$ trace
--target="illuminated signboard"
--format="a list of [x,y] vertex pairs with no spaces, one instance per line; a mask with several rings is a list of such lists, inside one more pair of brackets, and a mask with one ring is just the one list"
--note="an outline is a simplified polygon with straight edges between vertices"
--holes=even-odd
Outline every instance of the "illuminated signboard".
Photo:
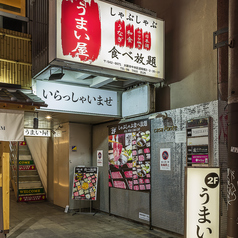
[[209,237],[218,238],[219,234],[220,200],[220,168],[194,168],[188,167],[186,171],[187,171],[186,183],[187,187],[186,196],[186,238],[197,237]]
[[43,81],[37,81],[35,86],[36,94],[45,101],[46,104],[48,105],[47,110],[52,110],[74,112],[80,112],[93,114],[118,115],[117,108],[117,92],[105,90],[75,86],[56,83],[52,83]]
[[57,3],[57,58],[60,59],[102,67],[125,72],[163,79],[164,77],[164,21],[111,4],[98,0],[74,0],[70,1],[66,0],[59,0]]

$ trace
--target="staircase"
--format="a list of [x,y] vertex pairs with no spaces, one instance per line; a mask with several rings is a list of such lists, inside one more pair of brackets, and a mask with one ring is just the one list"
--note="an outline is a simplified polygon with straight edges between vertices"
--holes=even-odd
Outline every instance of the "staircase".
[[26,142],[25,141],[23,142],[19,142],[19,159],[18,163],[19,168],[18,177],[18,202],[40,201],[46,199],[46,195],[43,187],[38,173],[30,152]]

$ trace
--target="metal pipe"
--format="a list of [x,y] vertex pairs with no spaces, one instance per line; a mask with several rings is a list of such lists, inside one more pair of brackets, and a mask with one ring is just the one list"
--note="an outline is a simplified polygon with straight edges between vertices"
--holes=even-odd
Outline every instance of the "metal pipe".
[[238,61],[238,30],[237,26],[238,18],[238,0],[229,0],[229,26],[228,43],[229,47],[228,52],[228,112],[228,158],[227,191],[228,204],[227,217],[227,237],[237,237],[238,231],[238,167],[238,69],[237,65]]

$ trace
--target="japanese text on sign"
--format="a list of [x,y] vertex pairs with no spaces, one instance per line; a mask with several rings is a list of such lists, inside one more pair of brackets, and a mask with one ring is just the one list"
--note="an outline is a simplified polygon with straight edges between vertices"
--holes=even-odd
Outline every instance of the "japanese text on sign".
[[159,78],[164,78],[164,22],[153,17],[138,13],[124,8],[120,6],[112,6],[111,4],[98,0],[84,1],[86,0],[73,0],[69,1],[65,0],[60,0],[57,5],[58,10],[57,43],[57,58],[67,60],[99,66],[131,73],[144,75]]

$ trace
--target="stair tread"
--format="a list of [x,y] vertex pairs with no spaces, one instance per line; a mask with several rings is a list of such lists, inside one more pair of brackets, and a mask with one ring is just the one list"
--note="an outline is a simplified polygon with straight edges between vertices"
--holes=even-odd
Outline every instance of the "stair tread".
[[[25,190],[27,190],[30,189],[28,190],[33,189],[43,189],[43,186],[39,187],[38,185],[37,187],[25,188],[23,189]],[[21,189],[20,188],[20,190],[21,190]]]
[[19,175],[19,177],[39,177],[39,175],[37,174],[35,175]]
[[35,194],[19,194],[19,197],[26,196],[33,196],[46,195],[46,193],[37,193]]
[[[29,181],[19,181],[19,183],[28,183]],[[32,183],[36,183],[40,181],[38,181],[30,181]]]

